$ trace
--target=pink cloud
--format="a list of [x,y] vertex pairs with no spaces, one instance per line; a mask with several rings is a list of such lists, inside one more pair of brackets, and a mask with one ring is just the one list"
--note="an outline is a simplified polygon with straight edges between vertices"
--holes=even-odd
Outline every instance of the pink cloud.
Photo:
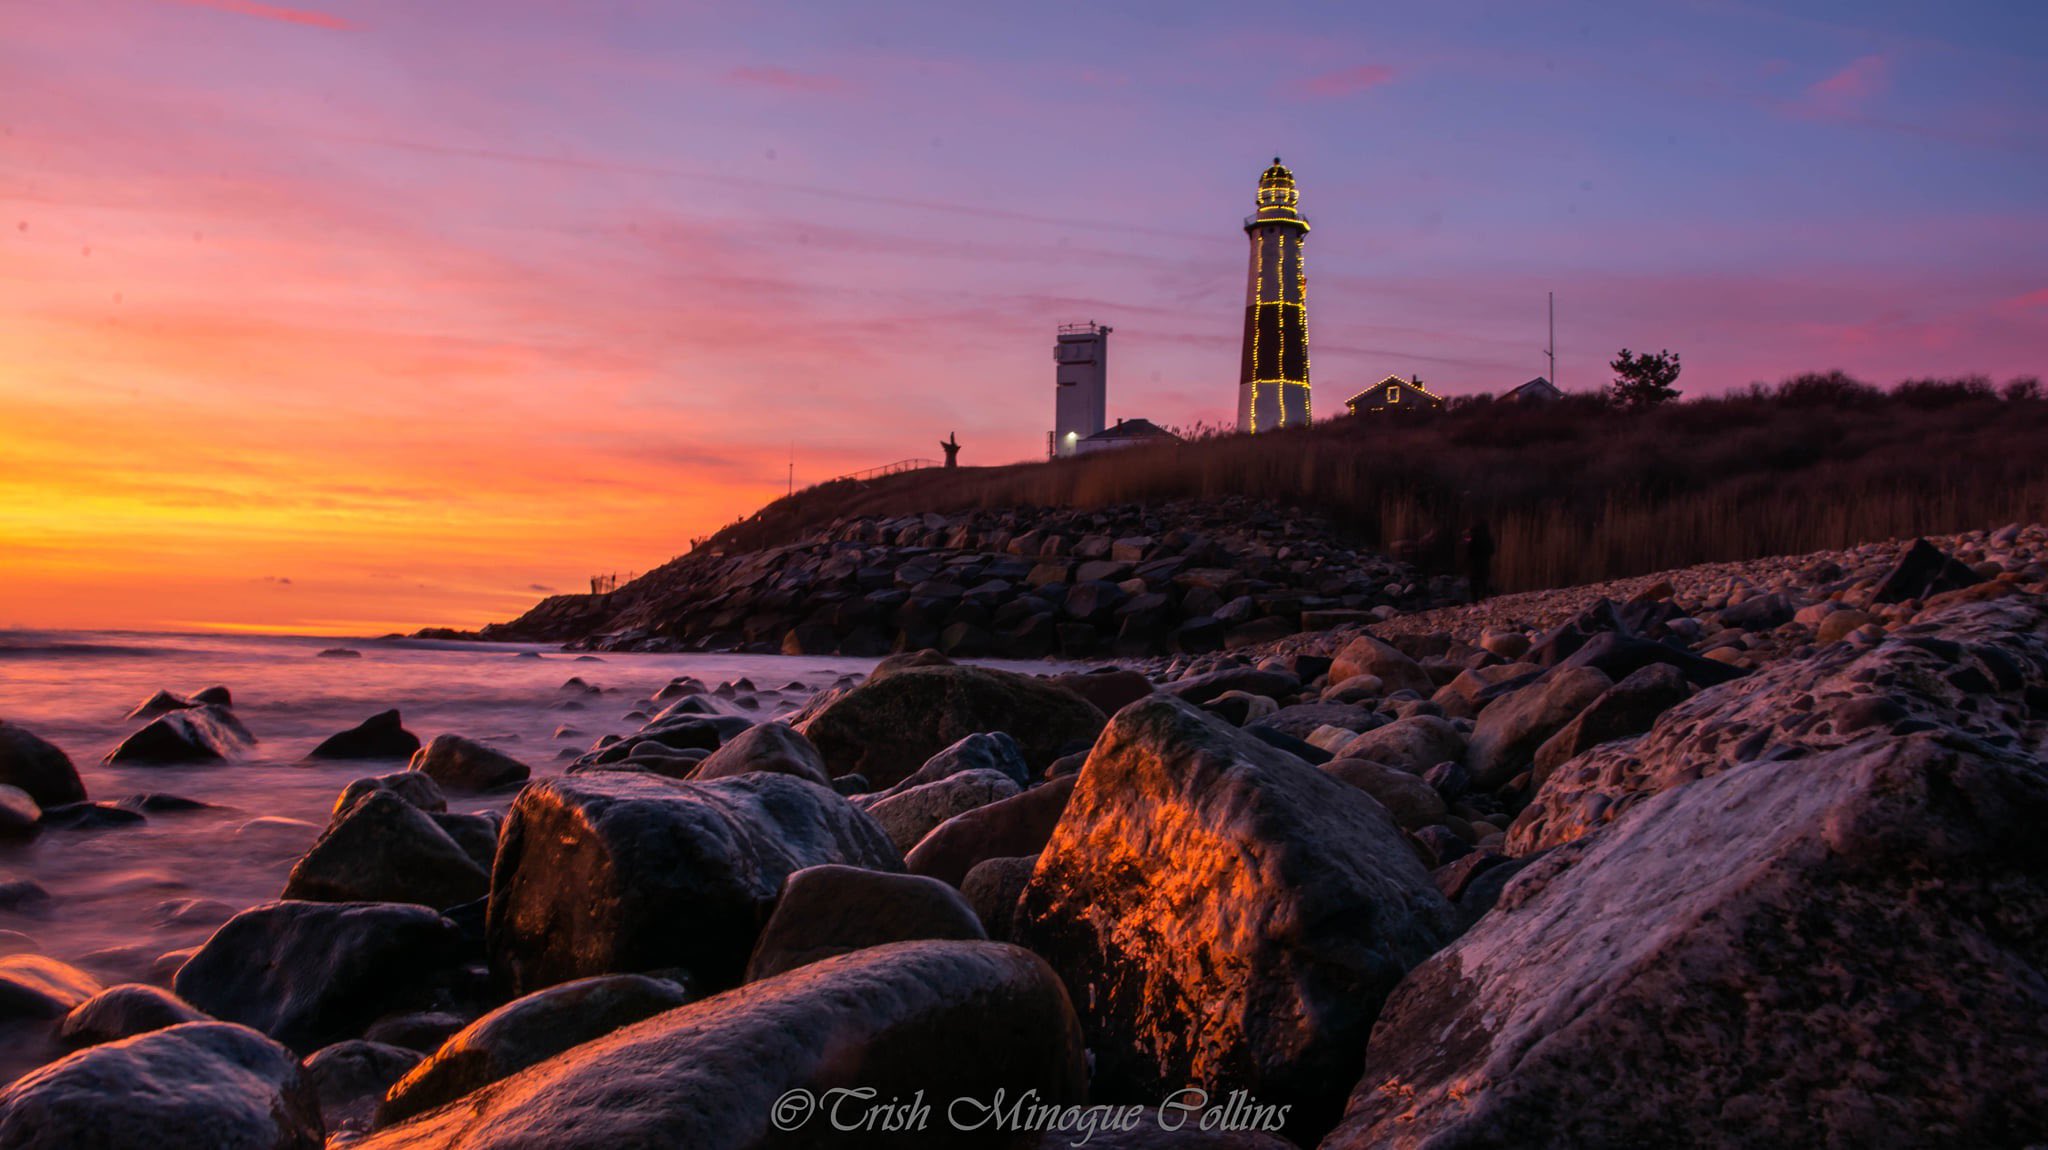
[[1313,98],[1334,99],[1348,97],[1391,83],[1397,74],[1394,68],[1382,65],[1362,65],[1310,77],[1301,84],[1301,91]]
[[350,21],[340,17],[316,11],[291,8],[248,0],[170,0],[176,3],[287,23],[333,30],[351,30],[356,26]]
[[2017,296],[2002,302],[1999,306],[1999,310],[2010,313],[2023,313],[2038,308],[2048,308],[2048,287]]
[[724,77],[728,83],[806,94],[833,94],[847,91],[848,85],[842,79],[821,74],[800,72],[775,66],[746,66],[732,69]]
[[1848,116],[1859,112],[1889,86],[1891,66],[1887,58],[1877,55],[1869,55],[1859,58],[1808,88],[1801,103],[1802,109],[1810,114],[1826,117]]

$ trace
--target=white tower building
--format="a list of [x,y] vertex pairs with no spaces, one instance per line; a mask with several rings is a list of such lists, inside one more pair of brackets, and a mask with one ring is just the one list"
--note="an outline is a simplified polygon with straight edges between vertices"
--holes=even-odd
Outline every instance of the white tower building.
[[1055,346],[1056,374],[1056,417],[1049,453],[1057,458],[1075,455],[1078,442],[1106,429],[1106,366],[1107,338],[1112,328],[1091,322],[1060,325]]
[[1298,210],[1298,194],[1293,176],[1277,157],[1259,180],[1256,212],[1243,221],[1251,246],[1238,407],[1238,430],[1249,433],[1309,425],[1311,417],[1305,274],[1302,251],[1310,223]]

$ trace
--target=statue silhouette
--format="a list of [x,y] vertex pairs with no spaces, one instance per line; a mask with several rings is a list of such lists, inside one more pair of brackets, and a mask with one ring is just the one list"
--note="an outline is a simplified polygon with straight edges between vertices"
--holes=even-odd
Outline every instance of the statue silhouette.
[[944,467],[949,468],[957,468],[957,458],[960,446],[957,442],[957,437],[955,433],[949,432],[949,440],[940,442],[940,446],[945,453]]

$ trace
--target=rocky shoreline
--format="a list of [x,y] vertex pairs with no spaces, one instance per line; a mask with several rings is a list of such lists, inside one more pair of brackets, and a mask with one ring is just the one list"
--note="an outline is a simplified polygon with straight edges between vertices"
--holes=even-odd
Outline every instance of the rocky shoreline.
[[1294,634],[1455,601],[1455,580],[1426,578],[1409,566],[1350,544],[1326,517],[1234,497],[1074,511],[1034,509],[840,519],[787,545],[730,556],[714,549],[688,554],[607,594],[552,596],[516,620],[469,633],[430,629],[422,637],[554,642],[579,650],[694,651],[875,656],[931,648],[955,657],[1074,658],[1233,649]]
[[[421,745],[392,712],[325,741],[321,752],[367,763],[274,902],[243,910],[155,984],[113,986],[37,954],[0,957],[0,1020],[43,1027],[70,1052],[0,1091],[0,1146],[500,1147],[974,1145],[1154,1147],[2029,1145],[2047,1140],[2048,864],[2036,831],[2048,814],[2048,529],[2013,528],[1706,569],[1395,617],[1356,618],[1319,632],[1039,676],[964,665],[936,650],[902,654],[821,690],[776,722],[733,713],[754,684],[675,681],[648,698],[638,731],[598,741],[555,775],[452,735]],[[0,724],[0,836],[90,806],[61,749]],[[162,699],[129,756],[238,755],[239,723],[227,693]],[[968,1131],[949,1100],[1034,1099]],[[834,1131],[821,1099],[929,1102],[854,1110],[862,1128]],[[1201,1091],[1202,1134],[1162,1126],[1186,1091]],[[503,814],[450,814],[448,794],[504,794]]]

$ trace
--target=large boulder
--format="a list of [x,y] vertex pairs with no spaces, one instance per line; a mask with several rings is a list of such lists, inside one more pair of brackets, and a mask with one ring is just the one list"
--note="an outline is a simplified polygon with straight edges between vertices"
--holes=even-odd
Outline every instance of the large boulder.
[[304,1053],[358,1034],[377,1017],[426,1005],[450,979],[462,956],[461,932],[457,925],[424,906],[374,903],[329,903],[284,901],[247,909],[221,926],[177,972],[173,986],[180,998],[214,1017],[251,1026]]
[[808,739],[784,723],[761,723],[738,733],[699,763],[687,777],[693,781],[706,781],[760,771],[781,773],[826,786],[831,784],[823,759]]
[[1362,1065],[1367,1032],[1399,977],[1451,937],[1454,914],[1383,809],[1367,795],[1176,700],[1160,697],[1125,707],[1104,731],[1017,907],[1013,937],[1049,958],[1080,1009],[1095,1060],[1096,1101],[1155,1101],[1185,1087],[1247,1091],[1261,1103],[1289,1106],[1289,1136],[1310,1139],[1333,1123]]
[[1591,666],[1557,669],[1536,682],[1497,699],[1480,711],[1469,742],[1466,759],[1475,787],[1484,790],[1499,788],[1533,765],[1534,754],[1543,743],[1567,725],[1614,684],[1605,673]]
[[389,709],[372,716],[356,726],[328,737],[307,754],[309,759],[362,760],[386,759],[407,760],[421,748],[416,735],[403,727],[399,710]]
[[1360,635],[1345,646],[1333,659],[1328,680],[1334,687],[1358,675],[1373,675],[1381,681],[1381,689],[1388,693],[1403,690],[1412,690],[1427,698],[1437,687],[1419,663],[1391,645],[1371,635]]
[[1048,681],[1053,685],[1082,697],[1107,715],[1153,692],[1152,683],[1143,673],[1130,669],[1104,667],[1081,673],[1069,673],[1052,676]]
[[2048,688],[2048,603],[2016,598],[1964,604],[1929,613],[1873,646],[1833,645],[1802,659],[1782,659],[1744,678],[1704,690],[1666,711],[1640,737],[1602,744],[1556,766],[1509,830],[1509,853],[1525,854],[1583,837],[1654,794],[1752,760],[1800,758],[1888,732],[1943,730],[1999,747],[2035,743],[2039,700]]
[[1953,734],[1873,739],[1798,762],[1749,762],[1647,799],[1597,836],[1546,855],[1516,877],[1493,910],[1456,944],[1409,974],[1374,1030],[1365,1072],[1328,1150],[1389,1146],[1779,1146],[2034,1145],[2048,1138],[2048,1044],[2040,1023],[2048,941],[2034,925],[2048,916],[2048,861],[2038,830],[2048,818],[2048,780],[2034,763]]
[[1063,986],[1041,959],[1018,948],[990,942],[925,941],[891,944],[833,958],[659,1015],[580,1047],[354,1145],[359,1150],[478,1150],[544,1146],[554,1150],[618,1150],[622,1147],[684,1147],[713,1150],[830,1145],[879,1147],[915,1144],[917,1136],[900,1128],[840,1134],[819,1109],[844,1090],[874,1090],[877,1100],[908,1099],[921,1090],[929,1108],[923,1128],[939,1145],[953,1132],[942,1109],[953,1099],[1031,1098],[1035,1105],[1079,1105],[1087,1083],[1080,1035]]
[[1558,765],[1602,743],[1637,735],[1647,731],[1663,712],[1686,700],[1691,690],[1681,669],[1668,664],[1652,663],[1628,674],[1599,696],[1574,719],[1538,747],[1534,757],[1534,782],[1539,788]]
[[22,727],[0,721],[0,784],[16,787],[29,795],[41,808],[86,801],[87,794],[72,762],[61,749]]
[[878,788],[890,787],[948,746],[971,733],[1005,731],[1016,739],[1030,768],[1040,772],[1073,743],[1093,741],[1106,720],[1099,709],[1074,694],[1026,675],[971,666],[930,666],[908,668],[872,678],[828,705],[804,724],[802,730],[817,747],[834,775],[859,772]]
[[365,1133],[374,1126],[377,1112],[387,1092],[425,1059],[423,1053],[385,1043],[353,1038],[321,1048],[303,1061],[305,1070],[315,1090],[329,1135]]
[[281,897],[330,902],[376,902],[415,903],[442,909],[483,898],[489,891],[489,873],[428,814],[388,790],[374,790],[362,796],[333,820],[309,851],[292,868]]
[[459,1031],[391,1086],[376,1114],[378,1125],[391,1125],[454,1100],[576,1046],[687,1003],[691,997],[681,984],[642,975],[623,974],[598,976],[559,984],[499,1007]]
[[1332,752],[1336,758],[1369,760],[1419,775],[1441,762],[1462,760],[1466,752],[1466,737],[1448,720],[1432,715],[1413,715],[1366,731],[1338,745]]
[[155,986],[130,982],[110,987],[83,1001],[65,1016],[60,1027],[60,1037],[67,1046],[82,1047],[115,1041],[189,1022],[210,1021],[205,1014],[171,993]]
[[1944,553],[1924,539],[1917,539],[1900,556],[1893,566],[1880,580],[1873,593],[1872,601],[1881,604],[1899,603],[1911,599],[1926,599],[1938,594],[1968,587],[1983,582],[1984,577],[1954,558]]
[[891,791],[869,802],[859,803],[891,839],[900,851],[908,852],[933,829],[956,815],[1020,794],[1021,787],[1012,778],[995,770],[973,769],[906,789]]
[[0,1093],[0,1146],[12,1150],[74,1150],[80,1148],[150,1147],[154,1150],[321,1150],[325,1136],[318,1101],[295,1055],[246,1026],[203,1022],[180,1025],[80,1051],[31,1073]]
[[791,875],[748,961],[746,980],[757,981],[839,954],[888,943],[921,939],[984,939],[988,937],[975,911],[951,885],[929,877],[888,873],[836,865],[806,868]]
[[1402,769],[1363,759],[1345,758],[1318,765],[1324,772],[1367,793],[1383,806],[1402,828],[1412,830],[1443,822],[1447,811],[1446,804],[1437,789],[1417,775]]
[[1030,783],[1031,771],[1015,738],[1004,732],[982,732],[966,736],[935,754],[915,771],[883,793],[898,793],[968,771],[992,771],[1008,777],[1020,788]]
[[1013,796],[958,815],[932,829],[905,857],[905,867],[909,872],[937,878],[957,887],[973,867],[988,858],[1036,855],[1046,845],[1062,816],[1079,776],[1068,774]]
[[532,772],[526,764],[487,745],[455,734],[442,734],[436,736],[412,756],[408,769],[423,773],[445,788],[461,792],[487,792],[515,787],[525,782]]
[[707,782],[686,782],[622,771],[548,779],[529,785],[514,802],[502,836],[490,894],[487,934],[493,972],[510,994],[525,994],[556,983],[598,974],[683,969],[693,989],[713,991],[736,984],[787,875],[806,866],[833,863],[900,871],[902,858],[883,831],[862,812],[828,788],[780,773],[754,772]]
[[126,738],[106,756],[105,762],[117,765],[178,765],[219,761],[239,755],[253,747],[255,740],[228,707],[205,705],[163,714]]

